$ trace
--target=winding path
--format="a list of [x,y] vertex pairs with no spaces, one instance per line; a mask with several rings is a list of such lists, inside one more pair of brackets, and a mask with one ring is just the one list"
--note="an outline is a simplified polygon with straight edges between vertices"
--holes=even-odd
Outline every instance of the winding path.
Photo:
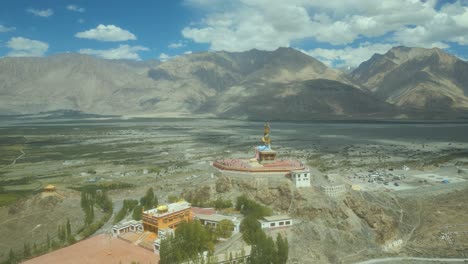
[[7,168],[15,165],[17,161],[18,160],[22,158],[25,154],[26,153],[22,150],[24,149],[20,149],[21,155],[20,155],[14,159],[12,163],[1,168],[4,169],[2,168]]

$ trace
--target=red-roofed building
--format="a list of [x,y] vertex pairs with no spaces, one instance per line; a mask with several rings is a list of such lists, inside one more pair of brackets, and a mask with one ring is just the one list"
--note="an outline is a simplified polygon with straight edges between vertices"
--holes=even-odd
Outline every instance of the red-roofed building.
[[194,215],[200,214],[205,215],[211,215],[216,214],[216,210],[213,208],[204,208],[196,207],[192,207],[191,209]]

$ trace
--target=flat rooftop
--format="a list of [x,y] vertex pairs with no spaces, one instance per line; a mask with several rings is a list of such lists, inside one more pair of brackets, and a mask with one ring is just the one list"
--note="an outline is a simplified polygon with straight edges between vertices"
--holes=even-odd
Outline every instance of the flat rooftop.
[[217,214],[206,215],[204,214],[197,214],[196,217],[197,218],[201,220],[203,220],[215,222],[219,222],[223,220],[230,220],[234,222],[239,222],[237,218],[233,216],[229,216]]
[[116,263],[129,264],[133,262],[148,264],[157,264],[159,261],[159,255],[155,254],[151,251],[116,238],[112,238],[111,235],[106,234],[102,234],[84,240],[72,245],[49,253],[23,262],[25,264],[91,264]]
[[156,208],[145,211],[143,212],[146,214],[154,216],[160,217],[171,214],[175,212],[176,212],[191,208],[191,207],[190,203],[186,202],[181,202],[177,203],[172,203],[167,205],[168,210],[166,211],[159,212],[157,208]]
[[288,215],[275,215],[273,216],[268,216],[263,218],[264,220],[269,222],[273,221],[288,220],[293,219]]

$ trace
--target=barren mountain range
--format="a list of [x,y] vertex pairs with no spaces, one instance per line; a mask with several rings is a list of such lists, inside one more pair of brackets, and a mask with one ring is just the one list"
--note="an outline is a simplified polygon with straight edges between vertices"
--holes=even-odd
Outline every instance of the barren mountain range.
[[310,119],[385,118],[456,118],[468,116],[468,63],[438,49],[395,47],[383,55],[377,54],[349,74],[342,73],[301,52],[291,48],[280,48],[274,51],[251,50],[244,52],[206,52],[183,55],[165,62],[149,61],[140,62],[120,60],[106,60],[85,55],[69,53],[40,58],[0,58],[0,114],[25,114],[64,109],[96,114],[138,116],[177,116],[198,115],[234,118],[306,120]]

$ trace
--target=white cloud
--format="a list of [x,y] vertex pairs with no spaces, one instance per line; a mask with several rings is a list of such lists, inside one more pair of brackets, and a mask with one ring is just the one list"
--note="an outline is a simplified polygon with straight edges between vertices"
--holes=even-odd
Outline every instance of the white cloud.
[[83,54],[92,55],[100,57],[107,59],[124,59],[137,60],[141,60],[141,59],[138,53],[140,51],[148,51],[149,49],[145,47],[141,46],[120,45],[118,48],[104,50],[88,49],[81,49],[80,48],[79,53]]
[[[394,39],[405,45],[411,46],[449,48],[448,42],[454,42],[463,45],[468,45],[468,7],[459,8],[454,12],[451,5],[447,4],[441,9],[448,13],[441,12],[437,14],[428,22],[414,27],[407,27],[394,33]],[[454,3],[452,4],[456,6],[460,4]]]
[[13,31],[17,28],[14,27],[7,27],[3,25],[0,24],[0,33],[8,32]]
[[169,44],[168,47],[168,48],[175,49],[179,48],[184,47],[187,45],[181,41],[178,42]]
[[136,36],[130,32],[114,25],[105,25],[99,24],[96,28],[81,32],[75,33],[75,37],[79,38],[92,39],[102,41],[119,41],[136,40]]
[[165,53],[161,53],[159,56],[159,60],[163,62],[164,62],[174,57],[172,56],[171,56]]
[[80,24],[82,24],[86,21],[85,20],[80,18],[81,19],[79,19],[76,21]]
[[184,52],[185,55],[192,54],[192,51],[190,50]]
[[52,9],[49,9],[51,8],[40,10],[42,9],[36,9],[30,8],[26,10],[26,11],[35,15],[35,16],[46,17],[52,16],[54,13]]
[[193,22],[182,30],[182,36],[198,43],[208,43],[211,50],[243,51],[255,48],[266,50],[273,50],[280,46],[289,46],[294,43],[306,40],[335,45],[343,45],[358,44],[364,40],[377,39],[381,42],[395,42],[407,45],[429,47],[447,47],[449,42],[455,42],[461,45],[468,45],[468,1],[460,0],[445,4],[440,10],[436,8],[437,0],[330,0],[324,1],[302,0],[229,0],[225,1],[209,0],[187,0],[183,3],[199,9],[206,13],[202,20]]
[[12,37],[7,43],[7,47],[12,50],[5,56],[14,57],[39,57],[43,56],[48,49],[49,45],[47,43],[35,40],[33,40],[21,37]]
[[68,10],[76,12],[81,12],[79,13],[85,12],[85,8],[79,7],[75,5],[69,5],[66,7],[67,9]]
[[347,47],[340,49],[328,49],[318,48],[306,51],[302,50],[302,52],[311,56],[318,59],[328,65],[334,67],[356,67],[362,62],[367,60],[371,58],[373,54],[377,53],[384,54],[396,44],[367,43],[363,43],[358,47]]

